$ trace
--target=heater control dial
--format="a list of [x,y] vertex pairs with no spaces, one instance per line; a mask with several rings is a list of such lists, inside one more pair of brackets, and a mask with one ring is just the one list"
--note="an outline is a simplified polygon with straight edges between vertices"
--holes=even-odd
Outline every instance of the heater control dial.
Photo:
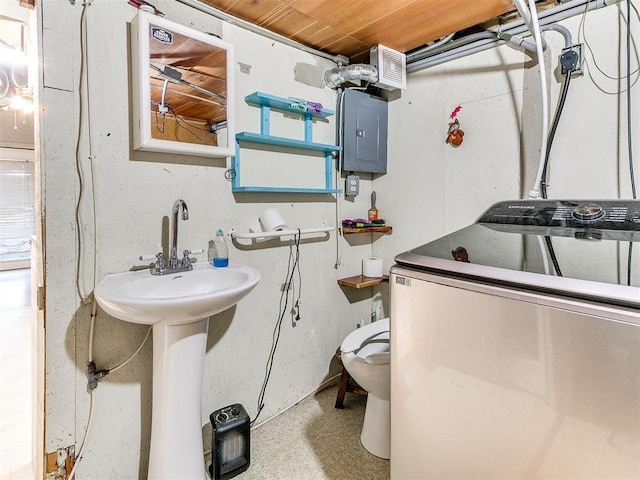
[[215,416],[215,421],[221,424],[223,424],[237,419],[241,412],[239,408],[235,406],[231,406],[226,408],[225,408],[220,411]]

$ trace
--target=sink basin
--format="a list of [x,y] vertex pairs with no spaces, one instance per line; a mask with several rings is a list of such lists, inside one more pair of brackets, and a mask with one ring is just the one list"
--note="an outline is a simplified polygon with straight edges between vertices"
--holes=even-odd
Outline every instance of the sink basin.
[[128,322],[153,325],[153,396],[148,478],[152,480],[167,479],[184,479],[207,480],[203,456],[201,396],[209,317],[236,304],[255,287],[260,279],[260,272],[250,267],[232,264],[224,268],[217,268],[205,263],[195,263],[193,270],[159,276],[151,275],[148,270],[107,275],[95,288],[94,295],[102,310],[114,317]]
[[148,270],[111,274],[107,275],[96,287],[94,293],[97,302],[105,312],[114,317],[129,322],[152,325],[153,324],[179,325],[194,322],[216,314],[234,305],[252,290],[261,278],[259,272],[251,267],[232,264],[224,268],[216,268],[206,263],[195,263],[193,270],[160,276],[151,275]]

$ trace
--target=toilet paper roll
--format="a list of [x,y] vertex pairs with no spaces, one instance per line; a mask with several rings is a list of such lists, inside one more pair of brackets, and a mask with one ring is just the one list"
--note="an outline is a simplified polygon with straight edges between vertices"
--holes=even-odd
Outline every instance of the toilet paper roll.
[[261,213],[259,220],[263,231],[268,232],[275,231],[279,231],[288,229],[286,222],[280,211],[276,208],[269,208]]
[[376,257],[367,257],[363,259],[362,266],[363,276],[368,277],[383,277],[383,259]]

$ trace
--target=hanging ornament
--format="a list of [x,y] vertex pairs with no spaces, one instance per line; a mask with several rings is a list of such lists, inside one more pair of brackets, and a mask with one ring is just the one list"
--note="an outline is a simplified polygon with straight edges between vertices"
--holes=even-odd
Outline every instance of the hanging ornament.
[[452,112],[449,119],[453,119],[453,122],[450,122],[446,138],[446,143],[454,147],[457,147],[461,145],[463,141],[464,131],[460,129],[460,125],[458,119],[456,118],[457,114],[462,108],[459,104]]

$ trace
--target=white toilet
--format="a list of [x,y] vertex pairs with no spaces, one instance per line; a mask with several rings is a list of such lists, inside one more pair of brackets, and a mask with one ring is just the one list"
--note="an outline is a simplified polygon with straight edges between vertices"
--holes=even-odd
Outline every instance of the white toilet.
[[386,459],[390,459],[390,386],[389,319],[385,318],[362,327],[349,334],[344,340],[341,346],[341,356],[343,364],[350,375],[362,388],[368,392],[365,414],[361,436],[361,441],[364,448],[374,455]]

